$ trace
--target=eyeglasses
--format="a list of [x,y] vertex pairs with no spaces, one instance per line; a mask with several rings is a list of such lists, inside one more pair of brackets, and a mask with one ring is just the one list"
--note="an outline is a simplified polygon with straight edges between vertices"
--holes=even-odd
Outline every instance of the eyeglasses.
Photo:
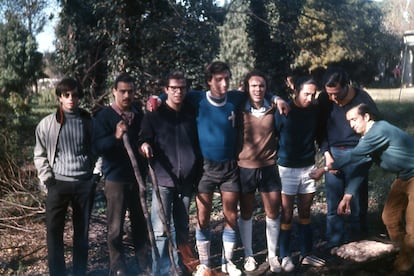
[[78,93],[68,92],[64,92],[60,94],[62,95],[61,96],[65,98],[69,98],[71,96],[73,98],[79,98],[79,94]]
[[184,91],[188,88],[185,86],[168,86],[168,88],[175,92],[182,91]]

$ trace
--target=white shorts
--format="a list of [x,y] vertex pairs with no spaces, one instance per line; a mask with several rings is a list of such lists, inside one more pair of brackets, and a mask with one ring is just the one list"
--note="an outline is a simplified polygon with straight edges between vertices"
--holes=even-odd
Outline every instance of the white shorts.
[[306,167],[298,168],[293,168],[285,167],[278,165],[282,186],[282,193],[288,195],[307,194],[316,192],[316,184],[315,180],[309,177],[309,173],[316,167],[314,165]]

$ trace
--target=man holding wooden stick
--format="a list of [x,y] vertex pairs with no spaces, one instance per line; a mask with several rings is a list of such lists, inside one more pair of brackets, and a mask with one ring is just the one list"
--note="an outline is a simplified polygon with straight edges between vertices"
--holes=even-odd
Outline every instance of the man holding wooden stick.
[[[198,181],[201,163],[194,109],[188,104],[183,104],[187,89],[186,76],[180,71],[174,71],[167,76],[164,87],[164,91],[167,96],[166,100],[156,111],[147,113],[144,117],[140,134],[141,150],[145,157],[149,159],[155,173],[154,185],[158,184],[160,197],[158,199],[155,191],[152,192],[151,220],[153,227],[156,242],[160,256],[158,261],[153,255],[152,275],[170,275],[171,263],[169,256],[168,230],[170,231],[173,243],[177,245],[183,257],[187,256],[186,252],[192,250],[189,241],[189,207],[194,188]],[[184,269],[191,273],[197,263],[191,265],[188,259],[183,258]],[[162,225],[163,215],[160,209],[160,204],[164,209],[166,225]],[[176,251],[174,250],[175,267],[179,267]]]
[[93,143],[95,150],[103,159],[103,171],[105,178],[105,194],[107,202],[108,243],[110,262],[110,275],[127,275],[123,252],[122,237],[126,211],[128,208],[135,252],[141,271],[148,270],[147,250],[148,236],[146,222],[140,202],[138,185],[128,153],[123,142],[123,135],[128,134],[129,143],[132,147],[141,170],[140,174],[145,176],[147,167],[142,157],[139,156],[137,143],[143,115],[141,109],[133,104],[135,90],[134,79],[126,73],[122,73],[116,78],[113,90],[114,102],[109,106],[105,107],[96,114],[94,120],[94,134]]

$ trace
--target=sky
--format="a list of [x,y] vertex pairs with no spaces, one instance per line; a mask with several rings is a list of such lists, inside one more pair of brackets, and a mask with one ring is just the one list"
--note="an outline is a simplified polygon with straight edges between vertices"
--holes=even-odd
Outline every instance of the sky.
[[38,51],[43,52],[41,53],[49,52],[53,52],[55,49],[53,42],[55,38],[53,27],[51,24],[47,25],[42,33],[40,33],[36,36],[36,40],[38,44]]
[[38,44],[38,51],[43,52],[41,53],[49,52],[53,52],[55,49],[53,42],[55,39],[54,26],[55,26],[58,19],[59,13],[59,9],[57,5],[57,4],[53,5],[50,5],[46,10],[46,14],[54,13],[54,16],[52,21],[47,21],[47,23],[45,26],[43,31],[36,36],[36,40]]

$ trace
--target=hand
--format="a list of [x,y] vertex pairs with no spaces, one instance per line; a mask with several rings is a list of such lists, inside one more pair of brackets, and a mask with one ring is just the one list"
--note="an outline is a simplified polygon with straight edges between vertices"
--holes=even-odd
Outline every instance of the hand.
[[147,111],[153,112],[153,111],[157,110],[160,105],[161,105],[161,101],[159,97],[155,95],[150,95],[146,104],[146,107]]
[[339,171],[340,170],[332,169],[332,164],[334,163],[334,159],[328,150],[324,153],[325,161],[325,167],[326,165],[329,169],[329,173],[336,175]]
[[290,109],[289,105],[281,98],[279,97],[277,97],[275,101],[275,103],[278,109],[280,114],[288,115],[287,114],[289,113]]
[[143,143],[140,148],[141,152],[144,156],[144,157],[148,158],[148,159],[153,157],[153,152],[151,146],[147,143]]
[[321,168],[317,168],[313,170],[309,173],[309,177],[317,181],[321,179],[325,172],[324,168],[323,167]]
[[345,194],[342,199],[338,205],[337,211],[338,215],[346,215],[350,214],[351,210],[350,209],[350,202],[352,198],[352,195],[350,194]]
[[116,139],[121,139],[123,135],[127,130],[127,126],[125,122],[122,120],[117,123],[116,128],[115,135]]

